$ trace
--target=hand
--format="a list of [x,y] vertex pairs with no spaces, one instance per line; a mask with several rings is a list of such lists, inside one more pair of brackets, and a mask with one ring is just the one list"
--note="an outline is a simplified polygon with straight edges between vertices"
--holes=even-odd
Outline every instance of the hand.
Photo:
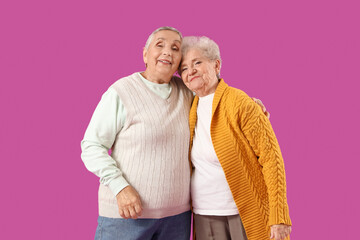
[[259,105],[264,113],[268,118],[269,120],[270,116],[270,113],[266,111],[266,107],[265,107],[260,99],[252,98],[256,104],[257,103]]
[[270,239],[281,240],[283,240],[290,234],[291,230],[291,226],[283,224],[278,224],[280,225],[272,225],[271,228],[271,234]]
[[137,192],[132,186],[127,186],[119,192],[116,196],[120,216],[125,219],[131,218],[136,219],[140,216],[141,216],[142,210],[142,206],[139,194]]

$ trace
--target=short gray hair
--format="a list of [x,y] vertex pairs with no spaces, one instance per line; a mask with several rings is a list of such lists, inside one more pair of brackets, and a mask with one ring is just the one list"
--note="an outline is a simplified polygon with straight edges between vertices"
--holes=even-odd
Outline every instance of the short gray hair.
[[[202,37],[196,36],[186,36],[188,37],[184,37],[182,43],[181,48],[182,56],[185,56],[187,52],[191,49],[195,48],[201,50],[204,56],[205,57],[212,61],[219,60],[220,62],[220,68],[222,61],[220,55],[220,51],[218,46],[214,41],[209,38],[205,36],[200,36]],[[220,79],[220,74],[218,74],[218,78]]]
[[176,29],[172,27],[166,26],[162,27],[161,27],[152,32],[148,38],[145,45],[145,49],[148,49],[149,46],[152,41],[155,34],[160,31],[167,30],[175,32],[179,35],[181,40],[183,39],[182,34]]

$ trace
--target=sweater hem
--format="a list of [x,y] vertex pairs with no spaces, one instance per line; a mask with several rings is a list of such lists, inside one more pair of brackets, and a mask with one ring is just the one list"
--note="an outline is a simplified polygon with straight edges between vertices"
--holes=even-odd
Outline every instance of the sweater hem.
[[[142,215],[137,218],[144,219],[158,219],[177,215],[186,212],[190,210],[190,204],[184,204],[184,205],[173,207],[157,209],[143,209],[142,211]],[[118,210],[118,206],[116,205],[111,204],[106,206],[99,205],[99,216],[111,218],[122,218],[119,214]]]

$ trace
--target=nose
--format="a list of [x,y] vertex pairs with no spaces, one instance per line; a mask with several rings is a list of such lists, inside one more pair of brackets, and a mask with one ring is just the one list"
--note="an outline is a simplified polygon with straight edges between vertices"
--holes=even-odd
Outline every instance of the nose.
[[189,67],[189,75],[191,76],[196,73],[196,68],[193,67]]
[[162,54],[167,56],[171,56],[171,49],[170,48],[166,48],[166,46],[163,50]]

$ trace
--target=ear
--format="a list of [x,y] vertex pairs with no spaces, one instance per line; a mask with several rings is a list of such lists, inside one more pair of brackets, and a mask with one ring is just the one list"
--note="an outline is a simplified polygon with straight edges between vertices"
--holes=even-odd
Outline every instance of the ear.
[[146,66],[147,64],[147,50],[144,46],[143,51],[143,60]]
[[215,68],[216,74],[219,74],[220,72],[221,66],[221,62],[218,58],[216,61],[215,59]]

